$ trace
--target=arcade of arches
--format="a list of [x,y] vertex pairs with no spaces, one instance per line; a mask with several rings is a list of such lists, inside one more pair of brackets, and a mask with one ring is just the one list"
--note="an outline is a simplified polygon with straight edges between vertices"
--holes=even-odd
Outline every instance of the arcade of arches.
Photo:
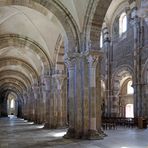
[[0,117],[5,117],[13,115],[38,124],[44,124],[45,129],[68,128],[65,138],[92,139],[102,139],[106,135],[102,128],[104,119],[123,118],[132,118],[136,119],[140,117],[148,118],[148,12],[148,0],[0,0]]

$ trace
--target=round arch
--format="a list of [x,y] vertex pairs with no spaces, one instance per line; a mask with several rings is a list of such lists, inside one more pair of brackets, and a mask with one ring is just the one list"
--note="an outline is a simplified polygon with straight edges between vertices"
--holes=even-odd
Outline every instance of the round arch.
[[39,75],[36,70],[31,66],[33,65],[31,65],[27,62],[21,59],[12,57],[8,57],[4,58],[0,58],[0,67],[8,65],[16,65],[16,64],[21,66],[25,68],[24,69],[28,71],[29,73],[30,71],[30,73],[35,80],[38,80],[39,76]]
[[23,88],[24,90],[23,86],[22,86],[18,84],[13,80],[9,81],[11,80],[8,81],[4,80],[2,81],[0,81],[0,89],[2,89],[4,87],[8,87],[9,89],[9,86],[13,86],[17,87],[20,92],[23,92]]
[[11,92],[13,92],[17,94],[19,98],[19,100],[20,98],[22,103],[23,99],[22,93],[19,87],[20,86],[18,86],[14,84],[11,85],[11,86],[7,84],[5,85],[2,86],[4,87],[0,87],[0,93],[1,95],[0,96],[4,96],[6,99],[6,93]]
[[5,93],[6,98],[5,96],[6,99],[7,97],[7,95],[11,92],[15,93],[18,97],[18,99],[22,102],[23,102],[23,98],[21,92],[15,87],[16,88],[12,87],[9,87],[11,86],[7,87],[7,86],[3,88],[1,92],[0,90],[1,93]]
[[0,49],[1,49],[12,46],[15,47],[23,48],[27,47],[31,50],[38,56],[40,57],[42,64],[43,62],[44,67],[43,67],[45,72],[49,72],[52,66],[52,64],[47,53],[46,52],[37,42],[27,37],[17,34],[4,34],[0,36],[1,46],[0,44]]
[[123,65],[121,66],[116,69],[115,70],[115,71],[112,76],[112,80],[113,92],[115,96],[119,94],[120,90],[121,87],[124,82],[127,78],[131,78],[132,79],[134,74],[133,70],[130,66],[126,65]]
[[67,40],[68,40],[66,52],[70,51],[72,52],[76,52],[77,48],[76,48],[77,46],[79,50],[80,48],[80,32],[77,24],[70,13],[60,1],[56,0],[48,1],[50,0],[45,0],[41,1],[37,0],[28,0],[30,1],[22,0],[16,1],[12,0],[6,1],[8,0],[4,0],[0,2],[0,6],[16,5],[28,7],[37,11],[38,11],[44,15],[48,12],[48,10],[53,13],[60,22],[62,25],[65,31],[67,36]]
[[9,82],[15,82],[19,85],[21,85],[26,91],[27,89],[27,83],[26,85],[25,81],[22,80],[22,79],[11,76],[2,76],[4,77],[0,77],[0,84],[2,81]]
[[86,13],[88,15],[86,15],[84,24],[83,29],[84,30],[86,47],[85,49],[91,48],[93,50],[98,50],[100,46],[99,47],[100,41],[99,43],[100,39],[100,37],[103,21],[104,23],[104,19],[107,11],[112,1],[113,0],[106,0],[108,1],[100,0],[96,1],[92,0],[90,0],[89,4],[88,4],[89,6]]
[[4,92],[6,90],[5,95],[7,99],[8,94],[12,92],[16,94],[17,95],[19,100],[22,102],[23,100],[22,101],[22,96],[20,92],[18,92],[20,91],[14,88],[9,89],[11,88],[8,89],[4,89]]
[[30,79],[23,73],[21,71],[13,70],[0,70],[0,77],[5,76],[15,76],[21,78],[24,82],[25,80],[25,83],[29,86],[31,86],[31,82],[32,83]]

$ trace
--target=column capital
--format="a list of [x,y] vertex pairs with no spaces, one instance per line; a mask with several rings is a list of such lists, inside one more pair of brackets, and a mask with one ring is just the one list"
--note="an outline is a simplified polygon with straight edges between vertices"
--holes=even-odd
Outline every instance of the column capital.
[[104,24],[102,31],[103,39],[103,43],[107,43],[105,42],[110,43],[111,42],[109,30],[106,24]]
[[56,74],[52,76],[55,78],[55,79],[57,83],[59,91],[60,90],[62,89],[63,82],[66,78],[67,76],[63,74]]
[[38,84],[35,84],[31,87],[33,88],[33,92],[32,93],[34,92],[34,96],[36,100],[37,99],[40,98],[38,96],[40,92],[40,86],[39,88]]
[[136,6],[132,8],[130,15],[130,23],[133,25],[139,26],[140,18],[138,15],[138,11]]
[[102,60],[103,54],[103,52],[96,50],[88,50],[90,51],[86,51],[85,55],[86,55],[88,61],[91,67],[96,67],[97,64],[99,60]]
[[70,53],[66,53],[65,57],[64,55],[64,60],[66,65],[69,69],[73,69],[78,60],[81,56],[80,57],[80,53],[76,53],[68,52]]

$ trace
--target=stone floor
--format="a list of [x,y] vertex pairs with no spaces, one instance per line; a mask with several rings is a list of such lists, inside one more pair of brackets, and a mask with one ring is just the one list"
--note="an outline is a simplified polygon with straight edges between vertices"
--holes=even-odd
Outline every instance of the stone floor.
[[128,129],[124,128],[120,128],[116,130],[109,130],[105,132],[109,135],[103,140],[96,140],[92,141],[86,140],[76,140],[64,139],[61,137],[65,134],[66,130],[67,129],[49,130],[42,129],[42,125],[34,125],[33,123],[27,122],[25,120],[14,118],[0,118],[0,148],[50,148],[48,147],[57,148],[148,148],[148,130]]

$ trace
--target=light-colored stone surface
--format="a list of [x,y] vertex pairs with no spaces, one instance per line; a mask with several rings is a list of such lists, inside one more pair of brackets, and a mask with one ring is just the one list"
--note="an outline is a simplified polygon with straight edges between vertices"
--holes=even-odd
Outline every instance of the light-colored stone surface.
[[[9,6],[7,7],[1,7],[0,9],[1,11],[0,26],[1,31],[0,32],[2,34],[9,34],[9,33],[13,34],[17,34],[25,36],[28,36],[28,38],[32,39],[41,45],[44,50],[49,54],[50,57],[50,54],[52,59],[54,57],[53,54],[56,42],[59,35],[61,33],[58,28],[59,26],[59,24],[57,24],[58,26],[56,29],[56,21],[53,22],[52,20],[56,20],[53,15],[49,13],[45,16],[42,14],[40,14],[40,13],[28,8],[19,6]],[[51,36],[52,34],[52,38]]]
[[48,148],[50,147],[55,148],[53,147],[60,148],[71,148],[69,147],[77,148],[147,148],[148,146],[148,140],[147,136],[148,134],[148,130],[144,130],[132,129],[121,128],[116,130],[109,130],[107,131],[108,137],[104,138],[104,140],[92,140],[94,141],[86,140],[79,140],[67,139],[63,139],[62,136],[66,131],[66,129],[48,130],[41,129],[41,125],[34,125],[30,122],[27,122],[21,119],[11,118],[13,119],[7,118],[1,118],[0,121],[0,148]]

